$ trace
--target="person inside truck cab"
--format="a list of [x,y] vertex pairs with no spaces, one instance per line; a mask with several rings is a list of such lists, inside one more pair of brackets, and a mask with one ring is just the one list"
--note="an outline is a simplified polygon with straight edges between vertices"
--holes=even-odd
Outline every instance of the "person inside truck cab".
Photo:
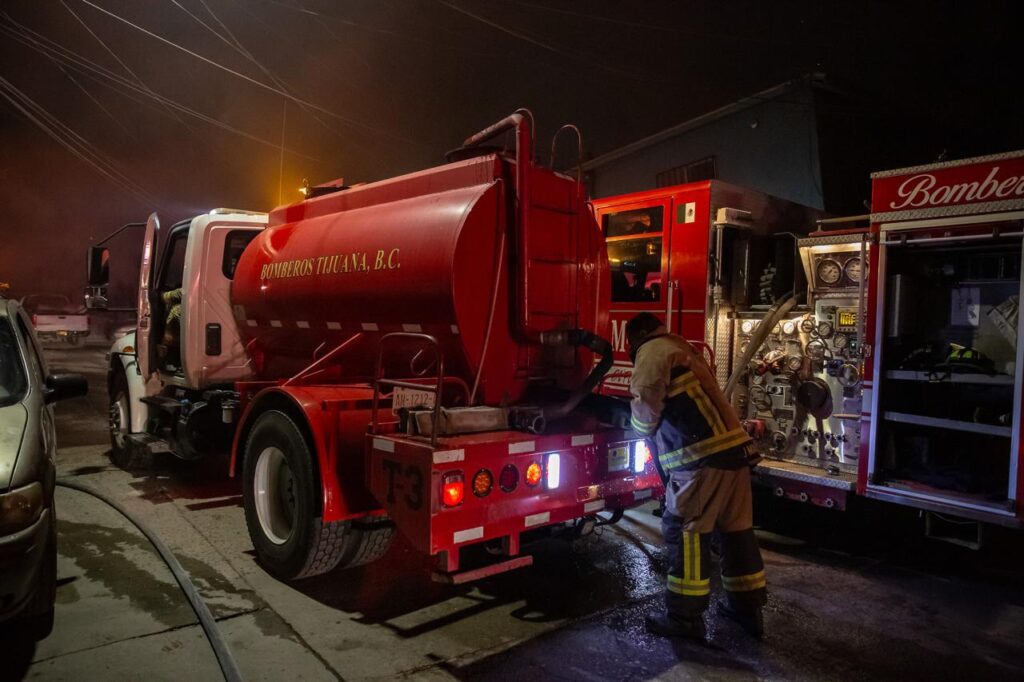
[[182,287],[163,292],[160,297],[166,312],[162,340],[158,347],[159,352],[165,365],[175,367],[180,367],[180,343],[182,303]]

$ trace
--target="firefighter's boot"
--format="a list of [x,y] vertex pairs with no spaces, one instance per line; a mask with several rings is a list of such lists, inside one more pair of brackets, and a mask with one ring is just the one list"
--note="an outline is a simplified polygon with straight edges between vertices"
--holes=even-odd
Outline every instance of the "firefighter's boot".
[[762,609],[758,608],[748,611],[737,610],[732,608],[725,602],[718,602],[717,609],[719,614],[739,624],[748,634],[756,639],[763,639],[764,635],[763,614]]
[[665,612],[654,612],[646,616],[645,623],[648,631],[653,634],[665,637],[676,637],[697,640],[702,642],[706,640],[706,629],[703,619],[699,617],[685,619],[673,616]]

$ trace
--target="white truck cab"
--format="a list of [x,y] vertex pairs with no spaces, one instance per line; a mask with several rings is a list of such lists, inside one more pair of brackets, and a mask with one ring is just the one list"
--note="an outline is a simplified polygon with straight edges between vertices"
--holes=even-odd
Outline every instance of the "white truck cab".
[[[233,209],[216,209],[164,228],[155,212],[147,220],[139,276],[137,329],[113,342],[108,370],[112,456],[118,466],[132,467],[146,465],[154,452],[169,451],[185,459],[196,459],[224,445],[231,432],[230,415],[235,405],[234,382],[248,377],[252,372],[231,307],[230,290],[235,267],[246,246],[266,226],[267,214]],[[101,247],[92,247],[89,259],[89,286],[104,287],[108,276],[109,253]]]

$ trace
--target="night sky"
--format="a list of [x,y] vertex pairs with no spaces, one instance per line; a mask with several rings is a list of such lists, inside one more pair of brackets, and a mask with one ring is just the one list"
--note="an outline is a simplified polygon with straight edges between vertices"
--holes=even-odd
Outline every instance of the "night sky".
[[933,151],[954,157],[1024,148],[1019,20],[1010,3],[583,1],[555,0],[0,0],[0,206],[0,281],[10,281],[13,295],[56,291],[79,297],[84,282],[84,248],[125,222],[141,220],[156,209],[166,223],[218,206],[264,210],[296,199],[303,177],[315,184],[343,176],[348,183],[374,180],[436,164],[465,137],[522,106],[533,109],[539,122],[538,145],[546,151],[552,129],[565,122],[578,123],[595,155],[804,73],[821,72],[871,107],[896,114],[912,138],[916,121],[939,133]]

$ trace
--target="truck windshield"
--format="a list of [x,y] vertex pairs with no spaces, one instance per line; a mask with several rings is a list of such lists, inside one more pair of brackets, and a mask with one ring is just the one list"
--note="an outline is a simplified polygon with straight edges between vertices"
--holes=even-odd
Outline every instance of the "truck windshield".
[[22,399],[27,387],[27,383],[23,365],[14,331],[6,318],[0,318],[0,407],[10,405]]

